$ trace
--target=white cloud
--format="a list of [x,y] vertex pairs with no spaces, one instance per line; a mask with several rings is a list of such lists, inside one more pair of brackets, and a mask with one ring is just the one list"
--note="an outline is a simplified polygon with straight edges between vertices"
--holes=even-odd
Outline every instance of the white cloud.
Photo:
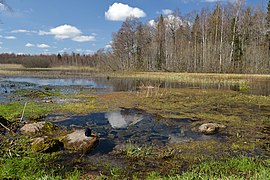
[[156,24],[155,20],[151,19],[153,20],[148,21],[148,25],[152,27],[155,27],[157,23]]
[[94,41],[95,39],[95,37],[93,36],[77,36],[71,39],[74,41],[79,42],[85,42]]
[[73,26],[65,24],[66,25],[62,25],[51,29],[50,30],[49,32],[43,31],[39,31],[38,35],[54,35],[56,39],[67,39],[75,37],[81,34],[81,31],[77,28]]
[[40,48],[49,48],[50,46],[46,44],[37,44],[37,47]]
[[59,26],[50,30],[51,34],[55,35],[55,38],[58,39],[63,39],[72,38],[80,35],[81,33],[81,31],[77,28],[76,27],[65,24],[66,25]]
[[114,3],[114,4],[110,6],[107,12],[105,12],[105,17],[107,20],[116,21],[123,21],[127,19],[125,18],[132,16],[138,18],[145,17],[146,15],[146,13],[142,10],[136,7],[130,7],[129,5],[120,3]]
[[36,45],[29,43],[28,43],[24,46],[29,47],[34,47]]
[[[186,24],[190,24],[190,22],[182,20],[179,16],[176,16],[171,14],[169,15],[164,17],[164,21],[167,28],[168,26],[170,30],[171,28],[175,29],[179,29],[181,26],[185,26]],[[149,22],[148,20],[148,25],[151,27],[156,28],[158,23],[158,22],[154,20],[150,20]]]
[[39,31],[38,35],[54,35],[55,39],[70,39],[77,42],[84,42],[93,41],[95,40],[95,36],[83,36],[81,30],[74,26],[73,26],[66,24],[50,29],[50,31],[49,32],[43,31]]
[[163,9],[162,12],[162,14],[167,15],[173,14],[173,10],[167,9]]
[[109,44],[108,43],[105,47],[105,49],[111,49],[113,47]]
[[11,40],[16,39],[16,37],[14,36],[6,36],[3,38]]
[[14,30],[10,32],[12,33],[38,33],[35,31],[28,30],[22,29],[17,29],[19,30]]

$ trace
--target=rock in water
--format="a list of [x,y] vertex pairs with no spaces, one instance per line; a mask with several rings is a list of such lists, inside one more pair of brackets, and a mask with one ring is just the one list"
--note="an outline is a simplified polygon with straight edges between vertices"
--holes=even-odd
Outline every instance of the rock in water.
[[223,125],[218,124],[214,123],[204,123],[206,124],[201,124],[203,125],[199,126],[198,131],[206,135],[211,135],[217,133],[220,129],[221,128],[225,128],[225,126]]
[[87,137],[85,134],[85,130],[77,130],[65,136],[61,141],[64,145],[64,148],[69,150],[78,151],[85,153],[88,153],[97,145],[98,141],[98,140],[97,136],[93,135],[95,136]]
[[85,136],[90,137],[92,132],[90,128],[86,128],[85,132]]

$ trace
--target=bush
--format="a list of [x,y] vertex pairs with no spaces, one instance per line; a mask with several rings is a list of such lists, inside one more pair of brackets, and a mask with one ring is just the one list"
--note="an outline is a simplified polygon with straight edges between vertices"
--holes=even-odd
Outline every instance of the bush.
[[26,57],[28,58],[23,58],[21,63],[22,63],[23,66],[27,68],[46,68],[50,67],[50,63],[48,59],[37,57]]

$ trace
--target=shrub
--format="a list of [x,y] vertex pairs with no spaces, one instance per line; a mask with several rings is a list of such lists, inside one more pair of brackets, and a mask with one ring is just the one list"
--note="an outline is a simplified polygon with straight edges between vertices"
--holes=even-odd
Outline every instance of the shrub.
[[22,63],[23,66],[27,68],[46,68],[50,67],[50,63],[48,59],[43,58],[39,57],[25,57],[27,58],[23,58],[21,63]]

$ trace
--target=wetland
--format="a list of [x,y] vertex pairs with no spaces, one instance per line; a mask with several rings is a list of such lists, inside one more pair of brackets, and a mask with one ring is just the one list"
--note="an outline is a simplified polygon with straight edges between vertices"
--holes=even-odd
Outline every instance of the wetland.
[[[190,80],[187,74],[182,75],[173,73],[162,76],[152,73],[142,77],[142,73],[128,75],[120,74],[90,74],[79,76],[75,72],[68,75],[54,76],[26,73],[19,74],[16,70],[14,74],[0,76],[0,116],[10,124],[5,124],[6,129],[1,126],[1,154],[0,177],[21,179],[46,177],[53,179],[66,179],[70,177],[76,179],[193,179],[225,179],[230,177],[252,179],[269,178],[270,129],[270,81],[269,77],[259,78],[227,77],[220,75],[216,78],[206,74],[200,81],[196,75],[190,73]],[[60,148],[56,151],[48,153],[40,152],[32,152],[31,145],[35,136],[23,135],[19,129],[25,124],[44,121],[53,124],[59,128],[54,133],[46,132],[40,136],[55,138],[69,132],[90,128],[99,137],[99,142],[90,153],[84,154]],[[224,126],[211,135],[206,135],[198,130],[200,126],[207,123],[215,123]]]

